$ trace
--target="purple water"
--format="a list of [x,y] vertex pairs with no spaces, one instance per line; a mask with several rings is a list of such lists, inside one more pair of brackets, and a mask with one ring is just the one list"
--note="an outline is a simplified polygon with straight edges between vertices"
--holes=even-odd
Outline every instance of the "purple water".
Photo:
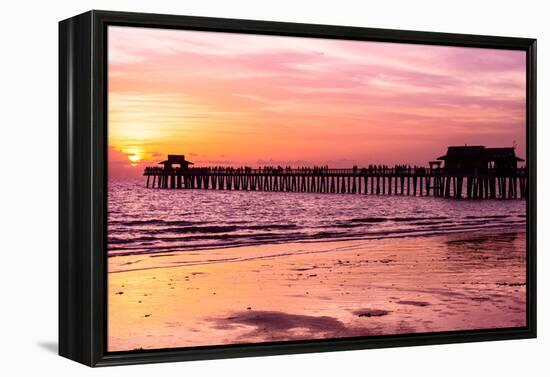
[[147,254],[283,242],[378,238],[441,234],[455,232],[472,232],[485,229],[526,228],[526,204],[524,200],[461,200],[427,197],[337,194],[226,191],[145,189],[143,181],[113,181],[109,183],[108,206],[108,248],[110,256],[118,255]]

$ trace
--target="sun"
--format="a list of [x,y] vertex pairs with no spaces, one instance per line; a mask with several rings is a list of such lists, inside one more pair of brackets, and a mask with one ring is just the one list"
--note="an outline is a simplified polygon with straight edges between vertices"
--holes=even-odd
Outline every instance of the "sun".
[[128,155],[128,159],[133,163],[136,163],[140,161],[141,159],[139,155],[132,154],[134,155]]
[[129,154],[128,157],[129,162],[130,160],[130,165],[136,167],[138,163],[139,162],[141,161],[141,157],[137,154]]
[[131,166],[138,166],[139,163],[148,159],[151,156],[139,146],[132,145],[134,146],[128,146],[120,148],[120,151],[125,154],[127,159]]

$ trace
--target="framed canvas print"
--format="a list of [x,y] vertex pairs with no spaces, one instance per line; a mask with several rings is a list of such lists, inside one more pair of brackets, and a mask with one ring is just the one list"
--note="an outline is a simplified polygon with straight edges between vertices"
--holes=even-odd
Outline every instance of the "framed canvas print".
[[527,39],[149,14],[92,11],[60,22],[60,209],[59,354],[91,366],[525,338],[536,337],[535,158],[536,91],[535,40]]

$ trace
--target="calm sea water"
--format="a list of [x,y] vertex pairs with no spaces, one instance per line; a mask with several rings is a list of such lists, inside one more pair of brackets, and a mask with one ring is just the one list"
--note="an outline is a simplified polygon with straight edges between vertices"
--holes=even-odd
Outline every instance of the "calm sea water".
[[379,238],[439,234],[455,232],[472,232],[487,229],[526,228],[526,203],[522,200],[459,200],[428,197],[379,196],[347,194],[277,193],[230,191],[146,189],[141,181],[114,181],[109,184],[108,248],[110,255],[150,254],[281,242]]

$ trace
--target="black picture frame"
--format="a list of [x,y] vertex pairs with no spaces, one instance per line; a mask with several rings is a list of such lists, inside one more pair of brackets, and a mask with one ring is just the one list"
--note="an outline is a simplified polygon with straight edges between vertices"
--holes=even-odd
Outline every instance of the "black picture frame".
[[[59,27],[59,355],[90,366],[99,366],[299,353],[468,342],[529,338],[536,337],[536,39],[394,30],[215,18],[101,11],[94,10],[60,22]],[[527,53],[527,109],[527,163],[529,167],[527,213],[527,327],[519,328],[445,332],[432,333],[237,345],[211,346],[146,351],[106,352],[107,317],[106,312],[106,209],[107,184],[106,173],[107,140],[106,103],[106,28],[110,25],[148,27],[338,39],[357,40],[521,50]]]

